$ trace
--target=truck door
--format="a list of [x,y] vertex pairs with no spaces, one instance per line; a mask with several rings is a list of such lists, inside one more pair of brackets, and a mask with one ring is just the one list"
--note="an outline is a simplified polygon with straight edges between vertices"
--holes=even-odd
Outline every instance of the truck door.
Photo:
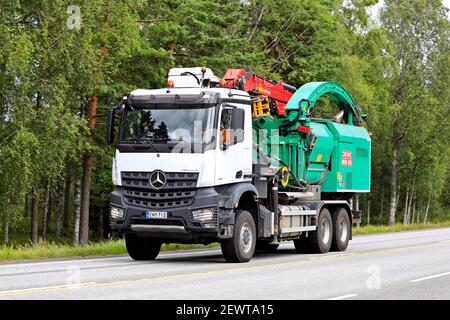
[[244,179],[244,175],[251,173],[252,152],[251,147],[251,118],[247,119],[246,111],[243,105],[233,105],[225,104],[221,106],[219,122],[217,155],[216,162],[216,185],[234,183],[244,181],[249,179]]

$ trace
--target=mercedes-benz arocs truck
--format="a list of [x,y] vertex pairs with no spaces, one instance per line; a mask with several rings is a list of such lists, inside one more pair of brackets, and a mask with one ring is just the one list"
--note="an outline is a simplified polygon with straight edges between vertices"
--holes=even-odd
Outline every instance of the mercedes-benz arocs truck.
[[[356,193],[369,192],[370,179],[371,137],[363,125],[365,117],[348,92],[339,84],[332,82],[315,82],[306,84],[298,89],[281,82],[266,81],[250,72],[232,69],[222,78],[217,78],[209,68],[173,68],[169,74],[167,88],[136,91],[124,95],[120,103],[107,114],[107,138],[116,148],[112,166],[112,179],[115,186],[110,202],[110,223],[113,235],[124,236],[129,255],[136,260],[152,260],[156,258],[163,243],[220,243],[224,258],[229,262],[248,262],[257,250],[275,250],[281,241],[293,241],[298,252],[325,253],[330,250],[345,251],[352,234],[352,212],[349,202]],[[339,113],[332,119],[322,119],[314,117],[316,102],[325,95],[340,108]]]

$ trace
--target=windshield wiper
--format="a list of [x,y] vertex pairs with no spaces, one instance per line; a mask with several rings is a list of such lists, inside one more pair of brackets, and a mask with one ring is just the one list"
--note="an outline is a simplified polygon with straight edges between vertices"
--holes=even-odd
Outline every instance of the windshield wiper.
[[121,142],[125,143],[138,144],[145,145],[145,147],[151,147],[155,152],[159,152],[159,150],[152,144],[148,144],[147,141],[148,139],[130,138],[126,140],[122,140]]

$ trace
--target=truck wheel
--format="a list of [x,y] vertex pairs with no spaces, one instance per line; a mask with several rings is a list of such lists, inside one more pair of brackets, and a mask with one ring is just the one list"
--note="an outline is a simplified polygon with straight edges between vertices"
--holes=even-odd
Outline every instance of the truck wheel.
[[279,245],[280,244],[274,244],[264,240],[257,240],[256,243],[256,247],[255,251],[262,252],[274,252],[278,249]]
[[234,263],[248,262],[252,257],[254,253],[256,244],[256,230],[255,223],[252,216],[248,211],[240,210],[236,210],[235,222],[233,236],[231,239],[227,239],[221,242],[221,247],[223,255],[226,261]]
[[308,252],[313,253],[325,253],[329,252],[331,246],[333,235],[332,220],[331,215],[328,209],[324,208],[320,212],[317,221],[316,225],[317,227],[316,231],[310,232],[307,238],[307,246]]
[[351,228],[350,224],[350,220],[347,211],[343,208],[337,208],[334,213],[332,218],[333,224],[333,233],[331,249],[333,251],[344,251],[347,249],[350,237]]
[[161,247],[161,243],[151,238],[147,237],[140,237],[135,234],[125,234],[125,240],[127,251],[131,258],[135,260],[153,260],[158,256]]

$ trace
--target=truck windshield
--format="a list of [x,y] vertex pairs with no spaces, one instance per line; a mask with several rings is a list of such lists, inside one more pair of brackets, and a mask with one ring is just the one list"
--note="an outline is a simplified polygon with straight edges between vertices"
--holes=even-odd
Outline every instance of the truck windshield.
[[215,106],[172,106],[160,106],[149,108],[142,108],[126,111],[123,117],[121,135],[120,139],[122,143],[147,144],[174,144],[178,143],[206,145],[212,142],[214,128]]

